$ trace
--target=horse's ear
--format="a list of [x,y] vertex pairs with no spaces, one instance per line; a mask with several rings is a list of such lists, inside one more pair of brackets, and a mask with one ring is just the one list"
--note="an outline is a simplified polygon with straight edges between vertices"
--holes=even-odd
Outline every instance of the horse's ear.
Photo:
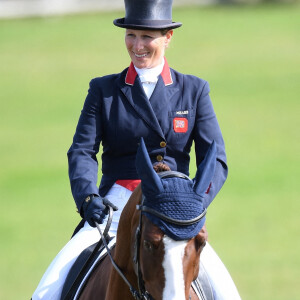
[[142,181],[142,187],[143,193],[157,194],[157,193],[162,191],[163,189],[162,183],[160,178],[154,170],[149,156],[144,142],[143,138],[141,138],[139,147],[138,148],[136,158],[136,167],[139,177]]
[[215,171],[217,151],[215,141],[213,141],[208,150],[206,154],[204,159],[198,167],[197,170],[196,175],[194,179],[194,188],[195,192],[199,195],[203,195],[207,190],[208,189],[212,179]]

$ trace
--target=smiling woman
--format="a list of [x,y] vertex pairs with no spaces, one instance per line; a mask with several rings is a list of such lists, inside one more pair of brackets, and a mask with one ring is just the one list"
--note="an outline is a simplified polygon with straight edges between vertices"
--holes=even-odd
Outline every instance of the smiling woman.
[[171,40],[173,34],[173,30],[169,30],[165,33],[158,30],[142,30],[126,29],[125,42],[127,49],[134,66],[140,69],[150,69],[158,66],[163,63],[163,59],[165,52],[165,50],[168,46]]
[[[69,175],[72,193],[82,220],[72,238],[53,261],[46,272],[33,296],[33,300],[40,299],[60,299],[64,281],[75,260],[83,250],[98,241],[99,237],[95,222],[102,224],[106,218],[108,211],[104,197],[120,209],[115,213],[109,235],[116,236],[121,213],[135,187],[139,184],[141,176],[138,172],[135,164],[138,146],[142,137],[147,147],[151,167],[161,163],[168,165],[172,171],[179,172],[187,177],[189,172],[190,150],[194,141],[197,167],[202,163],[209,148],[213,146],[216,153],[213,166],[210,170],[212,180],[205,185],[203,204],[205,211],[221,188],[227,177],[227,168],[224,142],[222,136],[209,94],[209,86],[206,81],[191,75],[186,75],[170,68],[165,57],[165,51],[173,36],[173,30],[183,24],[172,21],[172,0],[125,0],[126,17],[114,20],[114,25],[126,29],[125,42],[131,60],[130,66],[118,74],[95,78],[90,82],[90,86],[68,155],[69,163]],[[212,265],[225,272],[205,270],[212,286],[215,299],[240,300],[239,295],[226,269],[211,248],[205,247],[202,253],[209,252],[206,256],[211,264],[202,264],[208,266]],[[103,146],[102,165],[102,176],[100,187],[97,186],[98,165],[97,156],[101,142]],[[189,238],[195,237],[201,230],[205,230],[204,224],[197,220],[197,231],[188,232]],[[167,230],[166,235],[173,239],[183,241],[186,237],[175,237]],[[165,283],[170,290],[174,283],[174,278]],[[185,209],[190,213],[194,209],[186,204]],[[179,247],[179,253],[186,258],[187,254]],[[170,260],[174,252],[170,250]],[[168,295],[162,298],[170,300]],[[166,267],[171,264],[166,260]],[[166,242],[166,250],[170,243]]]

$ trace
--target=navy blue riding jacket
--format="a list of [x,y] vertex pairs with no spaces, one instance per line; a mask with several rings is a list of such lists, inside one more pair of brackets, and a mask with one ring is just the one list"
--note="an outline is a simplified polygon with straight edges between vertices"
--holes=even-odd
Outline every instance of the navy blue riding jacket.
[[[196,160],[198,166],[212,141],[215,140],[217,147],[217,165],[211,185],[204,204],[207,207],[225,182],[227,175],[226,157],[224,143],[215,113],[209,95],[209,86],[207,82],[194,76],[182,74],[170,68],[165,60],[165,65],[150,99],[147,98],[133,64],[122,72],[118,74],[109,75],[91,80],[89,89],[68,155],[69,165],[69,175],[72,193],[79,211],[85,198],[91,194],[104,196],[115,182],[120,179],[139,179],[135,167],[135,160],[137,148],[141,137],[143,137],[153,164],[160,162],[168,164],[171,170],[178,171],[189,175],[190,150],[193,140],[195,144]],[[103,147],[102,162],[102,177],[100,187],[97,187],[98,164],[96,156],[101,142]]]

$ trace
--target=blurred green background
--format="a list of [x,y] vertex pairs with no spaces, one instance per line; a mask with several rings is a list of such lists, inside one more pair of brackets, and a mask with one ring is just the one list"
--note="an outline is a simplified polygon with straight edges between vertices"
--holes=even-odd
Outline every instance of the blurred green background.
[[[209,240],[229,270],[244,300],[265,300],[300,299],[300,254],[299,189],[300,147],[299,143],[300,45],[300,5],[264,5],[256,6],[219,6],[175,8],[173,14],[173,19],[184,24],[182,28],[176,30],[166,55],[170,66],[179,71],[196,75],[209,81],[212,99],[226,143],[229,168],[229,179],[209,209],[207,220]],[[112,19],[123,16],[123,12],[71,16],[0,21],[0,197],[1,201],[0,218],[1,245],[0,250],[0,299],[29,299],[49,263],[68,240],[79,219],[71,194],[67,174],[68,170],[66,153],[70,145],[91,78],[121,71],[129,65],[129,58],[124,45],[124,30],[112,26]],[[191,177],[195,172],[194,162],[191,167]]]

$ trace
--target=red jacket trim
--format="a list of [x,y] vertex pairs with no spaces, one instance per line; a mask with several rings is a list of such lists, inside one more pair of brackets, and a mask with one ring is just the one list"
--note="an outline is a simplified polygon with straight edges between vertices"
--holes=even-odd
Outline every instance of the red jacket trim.
[[128,69],[125,79],[125,83],[129,85],[133,85],[136,77],[137,75],[137,73],[132,62],[131,63]]
[[[166,58],[164,58],[165,62],[161,75],[165,84],[165,86],[170,85],[173,83],[173,82],[169,66],[167,62]],[[132,62],[131,63],[127,71],[127,73],[125,79],[125,83],[129,85],[133,85],[137,75],[137,73]]]

